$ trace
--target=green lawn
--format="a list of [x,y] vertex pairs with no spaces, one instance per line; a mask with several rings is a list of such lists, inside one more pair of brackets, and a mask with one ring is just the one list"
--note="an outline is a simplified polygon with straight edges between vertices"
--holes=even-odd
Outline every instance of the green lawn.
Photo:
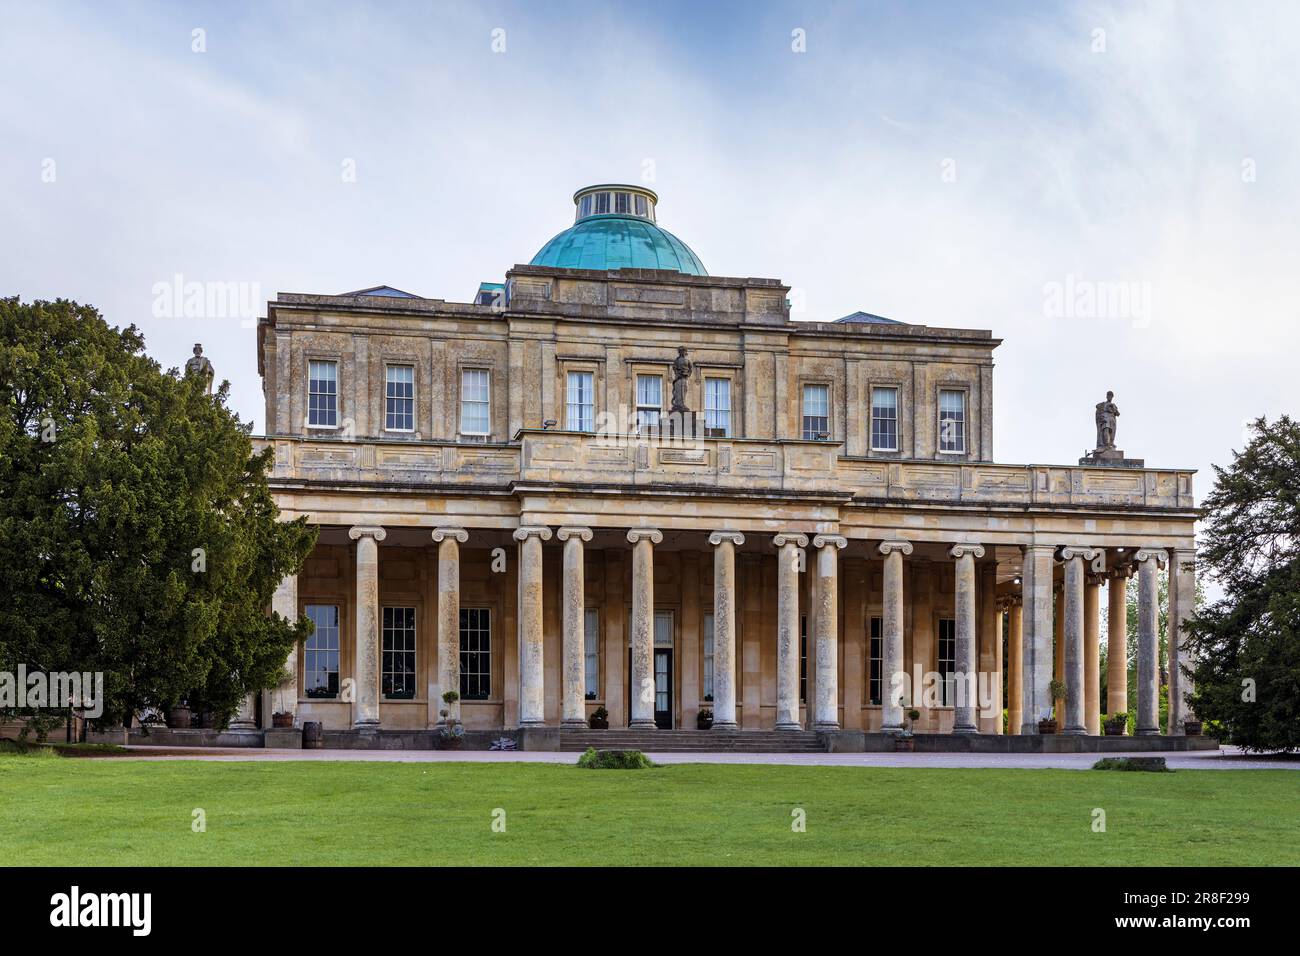
[[[1300,773],[1293,771],[1184,771],[1167,774],[1080,771],[681,765],[637,771],[599,771],[544,764],[302,762],[160,762],[0,756],[0,862],[25,865],[350,864],[956,864],[1221,865],[1300,864]],[[806,833],[791,832],[792,808],[806,810]],[[206,811],[206,833],[191,832],[192,810]],[[506,811],[506,833],[492,832],[493,808]],[[1093,808],[1106,811],[1106,833],[1092,831]]]

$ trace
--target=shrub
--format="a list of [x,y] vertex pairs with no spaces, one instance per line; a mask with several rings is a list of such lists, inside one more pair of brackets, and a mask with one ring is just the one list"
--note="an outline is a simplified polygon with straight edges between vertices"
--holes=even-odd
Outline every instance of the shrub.
[[577,766],[586,769],[624,769],[631,770],[651,768],[655,766],[642,752],[635,750],[606,750],[598,751],[590,746],[578,760]]
[[1098,760],[1091,769],[1100,770],[1146,772],[1173,772],[1167,765],[1164,757],[1137,757],[1133,758],[1105,758]]

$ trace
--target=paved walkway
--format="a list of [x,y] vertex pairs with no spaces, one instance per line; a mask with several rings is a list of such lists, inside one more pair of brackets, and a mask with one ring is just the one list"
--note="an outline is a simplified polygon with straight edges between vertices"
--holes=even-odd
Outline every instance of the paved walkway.
[[[658,763],[762,764],[800,766],[841,766],[958,768],[1089,769],[1101,754],[966,754],[912,753],[824,754],[648,753]],[[251,760],[361,761],[378,762],[485,762],[574,763],[579,755],[572,753],[467,751],[302,750],[273,749],[163,748],[131,746],[129,755],[107,759],[244,761]],[[1300,770],[1300,757],[1262,757],[1243,754],[1238,748],[1224,747],[1217,751],[1141,753],[1132,756],[1163,756],[1173,769],[1247,770],[1268,769]]]

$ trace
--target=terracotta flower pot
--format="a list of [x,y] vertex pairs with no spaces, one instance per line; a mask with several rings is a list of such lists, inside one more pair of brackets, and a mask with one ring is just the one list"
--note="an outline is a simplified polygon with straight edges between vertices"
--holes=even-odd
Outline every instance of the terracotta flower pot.
[[1106,736],[1124,736],[1126,729],[1126,722],[1121,722],[1113,723],[1107,722],[1104,726],[1104,731]]
[[1040,735],[1056,735],[1058,727],[1056,720],[1047,719],[1038,721],[1038,731]]

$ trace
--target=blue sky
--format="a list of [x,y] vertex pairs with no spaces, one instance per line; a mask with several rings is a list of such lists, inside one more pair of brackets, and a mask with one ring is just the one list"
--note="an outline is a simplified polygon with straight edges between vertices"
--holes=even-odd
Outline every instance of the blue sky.
[[[1005,341],[995,354],[995,455],[1003,462],[1072,462],[1093,439],[1092,406],[1113,388],[1122,411],[1119,445],[1152,464],[1208,468],[1241,444],[1244,420],[1298,409],[1295,358],[1300,341],[1300,147],[1300,6],[1282,3],[1047,3],[441,4],[0,4],[0,293],[94,302],[114,324],[137,323],[160,362],[178,366],[201,340],[244,418],[263,430],[263,406],[250,321],[154,315],[159,282],[242,282],[269,298],[278,291],[339,292],[382,283],[457,302],[529,257],[572,219],[572,191],[594,181],[647,182],[661,194],[660,222],[691,245],[714,275],[779,277],[794,287],[799,319],[830,319],[861,309],[920,324],[988,328]],[[1052,311],[1052,289],[1130,289],[1140,307]]]

